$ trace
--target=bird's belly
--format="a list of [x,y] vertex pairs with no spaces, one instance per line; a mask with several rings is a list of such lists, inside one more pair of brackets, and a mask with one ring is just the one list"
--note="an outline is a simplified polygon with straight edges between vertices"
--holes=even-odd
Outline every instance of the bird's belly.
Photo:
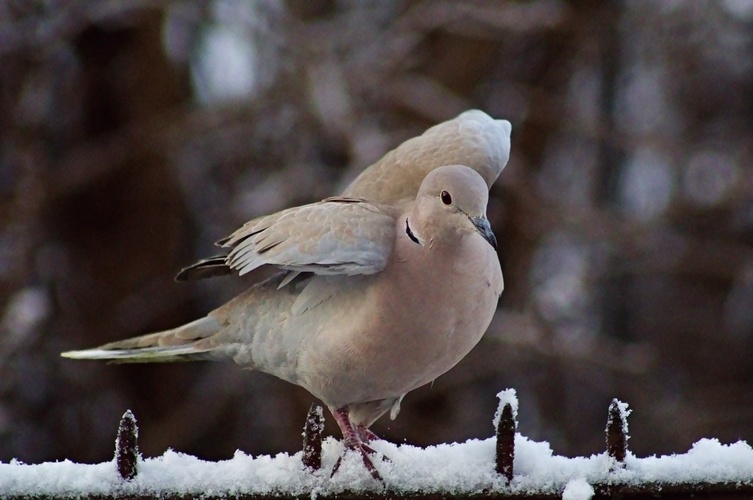
[[[370,307],[361,309],[355,301],[347,329],[342,329],[343,321],[330,322],[317,336],[316,348],[309,350],[304,365],[315,366],[316,377],[302,377],[306,388],[329,405],[337,407],[355,403],[397,397],[430,382],[456,365],[479,341],[492,319],[501,289],[501,275],[498,260],[494,257],[442,270],[426,279],[411,281],[410,276],[398,277],[396,282],[401,285],[382,294],[366,294],[361,305],[368,303]],[[395,280],[386,274],[376,279]],[[447,288],[445,280],[451,280],[453,286]],[[370,290],[385,290],[376,285]]]
[[[401,394],[429,383],[455,366],[479,341],[485,332],[496,309],[499,296],[492,286],[474,287],[466,286],[467,282],[477,283],[486,277],[469,269],[453,277],[445,276],[439,279],[453,279],[455,285],[448,293],[434,294],[435,290],[441,289],[438,283],[429,282],[424,294],[405,298],[398,304],[392,305],[396,309],[402,309],[401,313],[412,328],[393,332],[393,336],[399,340],[383,348],[388,352],[397,344],[392,361],[384,368],[403,375],[397,384]],[[423,311],[419,316],[415,311]]]

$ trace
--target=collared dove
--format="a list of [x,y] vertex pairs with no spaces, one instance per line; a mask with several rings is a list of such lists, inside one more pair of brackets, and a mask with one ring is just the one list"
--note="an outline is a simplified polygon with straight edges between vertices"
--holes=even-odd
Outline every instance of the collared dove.
[[[341,195],[361,198],[394,205],[414,200],[421,183],[429,172],[444,165],[462,164],[478,172],[490,188],[509,160],[511,124],[505,120],[495,120],[481,110],[469,110],[452,119],[431,127],[419,136],[408,140],[389,152],[380,160],[366,169],[344,189]],[[182,270],[176,277],[176,281],[188,281],[229,274],[233,271],[227,264],[225,254],[202,260]]]
[[406,393],[428,383],[457,364],[481,338],[491,320],[504,285],[493,234],[485,214],[488,197],[487,187],[481,176],[466,166],[444,166],[430,172],[421,184],[415,202],[399,210],[393,206],[358,198],[338,197],[290,209],[250,221],[228,238],[230,266],[242,272],[268,263],[289,271],[306,272],[280,288],[284,273],[257,284],[239,296],[200,319],[172,330],[107,344],[95,349],[62,353],[67,358],[111,360],[117,362],[161,362],[195,360],[231,360],[246,368],[260,370],[305,388],[329,407],[342,431],[346,448],[358,451],[373,477],[382,479],[368,456],[374,451],[366,444],[372,436],[368,427],[390,409],[394,418]]

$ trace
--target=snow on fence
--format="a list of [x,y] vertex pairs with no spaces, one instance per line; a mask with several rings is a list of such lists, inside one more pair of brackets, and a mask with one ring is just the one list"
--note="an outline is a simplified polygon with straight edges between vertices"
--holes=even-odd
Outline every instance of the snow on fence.
[[113,499],[180,498],[235,498],[239,499],[332,497],[345,498],[561,498],[568,500],[615,497],[624,498],[753,498],[753,450],[745,441],[724,445],[713,439],[700,440],[685,454],[660,457],[637,458],[628,451],[627,404],[614,399],[609,407],[606,429],[606,452],[588,457],[570,458],[554,455],[547,443],[533,442],[517,433],[517,401],[514,389],[499,393],[500,404],[494,418],[495,434],[493,438],[421,448],[378,441],[372,444],[381,456],[374,459],[385,481],[380,483],[371,478],[356,454],[346,456],[336,474],[330,477],[332,466],[343,450],[341,443],[330,437],[323,440],[324,418],[321,406],[312,405],[305,422],[303,450],[293,455],[251,457],[239,451],[228,461],[208,462],[169,450],[161,457],[145,459],[138,452],[138,430],[134,415],[128,410],[122,417],[117,434],[114,459],[110,462],[90,465],[67,461],[30,465],[15,461],[0,464],[0,496],[4,499],[58,499],[81,498]]

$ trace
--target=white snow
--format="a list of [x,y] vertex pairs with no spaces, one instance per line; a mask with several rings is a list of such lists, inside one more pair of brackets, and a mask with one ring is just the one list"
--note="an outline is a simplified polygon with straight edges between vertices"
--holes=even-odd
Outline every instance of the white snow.
[[[514,478],[509,482],[495,471],[495,439],[476,440],[421,448],[378,441],[371,444],[377,452],[389,458],[389,462],[376,455],[373,460],[384,480],[384,486],[372,479],[356,453],[347,453],[334,477],[330,477],[331,470],[343,451],[342,443],[331,437],[325,439],[322,448],[322,469],[312,473],[302,465],[302,453],[252,457],[238,450],[230,460],[209,462],[171,450],[156,458],[139,458],[136,477],[128,482],[119,478],[115,461],[91,465],[67,461],[29,465],[16,461],[0,464],[0,495],[61,495],[73,496],[115,494],[151,495],[223,495],[261,494],[316,495],[388,489],[395,492],[418,493],[476,493],[487,491],[514,494],[561,494],[564,500],[588,500],[594,496],[594,484],[613,484],[638,485],[648,483],[728,483],[753,484],[753,449],[744,441],[724,445],[715,439],[701,439],[685,454],[657,457],[638,458],[628,453],[624,467],[613,467],[614,461],[606,452],[588,457],[571,458],[555,455],[547,442],[535,442],[517,433],[515,439]],[[515,390],[509,389],[498,393],[500,404],[494,422],[496,428],[502,408],[509,402],[516,416],[518,407]],[[629,413],[626,403],[618,403],[624,417]]]
[[[604,453],[587,457],[569,458],[553,454],[548,443],[531,441],[518,433],[515,443],[514,477],[509,485],[494,471],[495,443],[493,438],[433,446],[425,449],[379,441],[372,446],[392,461],[374,460],[389,490],[412,492],[477,492],[485,490],[513,493],[562,493],[566,499],[578,500],[590,498],[595,483],[614,483],[638,484],[648,482],[732,482],[753,483],[753,449],[745,442],[724,445],[714,439],[704,439],[696,443],[688,453],[670,456],[639,458],[628,454],[625,468],[610,470],[611,459]],[[250,494],[257,493],[318,494],[381,489],[380,485],[371,478],[356,455],[348,454],[336,475],[330,479],[330,471],[343,448],[339,441],[328,437],[323,444],[323,468],[312,474],[302,467],[301,454],[253,457],[239,451],[231,459],[218,462],[206,462],[192,456],[169,450],[160,457],[139,460],[137,477],[128,483],[119,479],[114,461],[92,465],[73,463],[69,461],[28,465],[15,461],[0,464],[0,492],[6,495],[71,495],[102,494],[114,492],[157,495],[170,493],[187,494]]]
[[592,486],[582,478],[574,479],[568,482],[562,494],[562,500],[590,500],[594,494],[594,490]]
[[[629,434],[628,423],[627,419],[632,412],[632,411],[629,407],[628,403],[617,400],[613,400],[616,402],[622,424],[622,431],[626,436],[629,440]],[[608,428],[604,430],[608,430]]]
[[499,399],[499,404],[494,416],[493,421],[494,429],[497,429],[501,416],[503,410],[505,405],[509,404],[511,407],[513,419],[516,423],[517,428],[518,401],[515,389],[505,389],[497,394],[497,398]]

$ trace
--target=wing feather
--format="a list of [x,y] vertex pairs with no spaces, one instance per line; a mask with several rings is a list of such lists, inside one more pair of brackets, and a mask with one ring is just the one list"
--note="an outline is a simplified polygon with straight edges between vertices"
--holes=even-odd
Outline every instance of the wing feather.
[[381,271],[386,265],[392,250],[395,228],[395,214],[390,207],[355,198],[336,197],[326,199],[320,202],[288,209],[250,221],[218,244],[231,250],[226,259],[226,264],[243,275],[265,264],[275,265],[283,269],[298,272],[312,272],[318,274],[371,274]]

